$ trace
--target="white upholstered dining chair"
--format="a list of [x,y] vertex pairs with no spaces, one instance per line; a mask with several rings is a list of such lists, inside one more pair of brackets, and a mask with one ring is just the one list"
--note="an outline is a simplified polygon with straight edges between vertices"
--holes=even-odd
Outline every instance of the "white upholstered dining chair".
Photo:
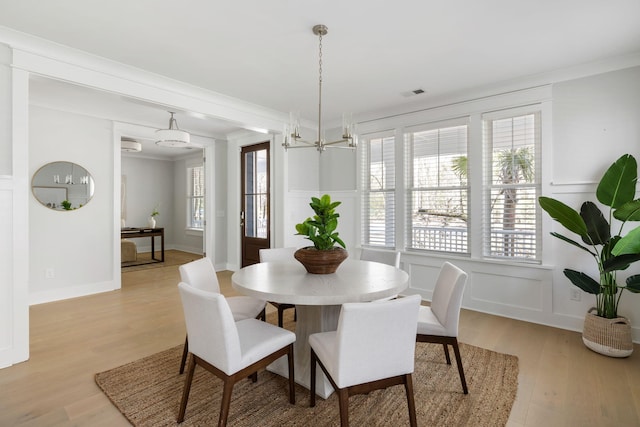
[[421,299],[418,294],[398,299],[376,303],[346,303],[342,306],[336,331],[311,334],[308,341],[311,348],[310,406],[315,406],[316,372],[316,362],[320,366],[338,395],[341,425],[348,426],[348,399],[350,395],[361,394],[395,385],[404,385],[407,398],[410,424],[416,427],[416,417],[412,378],[414,364],[418,313]]
[[[394,252],[377,250],[373,249],[365,248],[361,248],[360,260],[368,261],[377,262],[393,266],[396,268],[400,268],[400,261],[401,253],[398,251]],[[398,297],[398,295],[392,295],[392,296],[376,300],[376,302],[394,299]]]
[[[270,248],[260,249],[259,252],[260,262],[274,262],[295,260],[294,254],[297,248],[293,247],[287,247],[283,248]],[[278,326],[283,327],[283,319],[284,311],[288,309],[295,309],[295,304],[281,303],[272,301],[268,301],[277,309],[278,315]],[[294,320],[297,317],[294,313]]]
[[249,376],[257,382],[257,372],[286,354],[288,360],[289,388],[289,402],[295,404],[295,393],[293,347],[296,337],[294,333],[265,322],[253,318],[236,321],[224,296],[218,293],[207,292],[182,282],[178,286],[183,306],[187,330],[190,342],[189,353],[190,357],[177,422],[180,423],[184,421],[190,390],[196,365],[200,366],[220,378],[224,382],[218,426],[226,426],[234,383]]
[[419,316],[416,340],[420,342],[443,344],[447,364],[451,364],[448,345],[452,345],[464,394],[468,394],[468,391],[457,338],[458,332],[459,318],[464,290],[467,279],[467,275],[463,270],[446,261],[441,268],[434,288],[431,307],[421,306]]
[[[212,263],[210,259],[205,257],[179,266],[180,280],[196,288],[206,291],[216,293],[220,293],[219,281]],[[265,306],[266,308],[266,301],[247,296],[235,296],[227,298],[227,302],[236,321],[250,318],[259,318],[266,321]],[[187,333],[179,371],[181,375],[184,371],[188,349],[188,335]]]
[[377,250],[368,248],[362,248],[361,251],[360,258],[361,260],[377,262],[382,263],[393,266],[400,269],[400,261],[401,253],[398,251],[394,252]]

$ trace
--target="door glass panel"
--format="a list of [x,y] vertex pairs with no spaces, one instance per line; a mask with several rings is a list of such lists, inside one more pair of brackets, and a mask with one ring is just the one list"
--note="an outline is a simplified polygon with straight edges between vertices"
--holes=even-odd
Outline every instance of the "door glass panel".
[[266,161],[267,150],[259,150],[251,152],[245,154],[245,187],[244,191],[245,195],[245,229],[245,237],[267,238],[267,225],[269,222],[267,208],[267,166]]

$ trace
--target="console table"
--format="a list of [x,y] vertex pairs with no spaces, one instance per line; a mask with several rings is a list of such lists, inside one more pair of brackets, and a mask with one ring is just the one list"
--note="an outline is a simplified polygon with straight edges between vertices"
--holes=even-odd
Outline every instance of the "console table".
[[[137,264],[130,264],[133,265],[137,265],[155,262],[164,262],[165,257],[164,252],[164,228],[140,228],[129,227],[121,229],[121,238],[124,239],[148,237],[151,239],[151,261]],[[161,244],[160,253],[160,259],[156,258],[155,243],[155,237],[160,237]]]

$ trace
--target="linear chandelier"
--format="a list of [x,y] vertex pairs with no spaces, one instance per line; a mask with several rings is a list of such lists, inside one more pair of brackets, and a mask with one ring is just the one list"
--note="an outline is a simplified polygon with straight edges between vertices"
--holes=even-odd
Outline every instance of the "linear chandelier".
[[[321,153],[328,148],[356,149],[357,145],[357,137],[355,134],[355,125],[349,115],[343,114],[342,127],[342,139],[329,142],[325,140],[322,128],[322,39],[328,32],[328,28],[324,25],[315,25],[312,30],[314,34],[319,37],[319,87],[318,96],[318,131],[316,141],[307,141],[301,138],[300,133],[300,119],[298,114],[290,113],[290,123],[288,128],[285,128],[285,136],[283,146],[285,150],[297,148],[314,148]],[[303,145],[292,145],[299,143]]]
[[171,116],[168,129],[160,129],[155,131],[156,139],[155,143],[160,146],[171,147],[182,147],[190,145],[190,134],[187,132],[179,129],[175,118],[174,117],[174,112],[169,112]]

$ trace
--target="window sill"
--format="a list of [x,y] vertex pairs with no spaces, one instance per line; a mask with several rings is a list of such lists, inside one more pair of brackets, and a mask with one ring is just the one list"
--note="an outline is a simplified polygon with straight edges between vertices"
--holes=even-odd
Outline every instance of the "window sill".
[[197,236],[201,237],[203,234],[203,229],[190,228],[186,228],[185,230],[185,234],[188,235],[193,236]]

